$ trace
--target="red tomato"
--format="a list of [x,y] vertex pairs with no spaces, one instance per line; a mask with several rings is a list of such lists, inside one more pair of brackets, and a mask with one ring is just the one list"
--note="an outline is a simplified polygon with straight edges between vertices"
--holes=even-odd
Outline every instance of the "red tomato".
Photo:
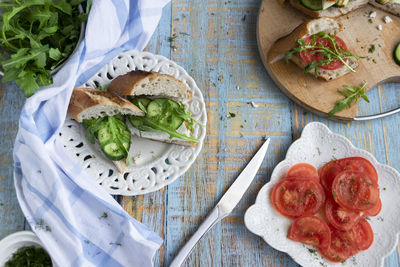
[[286,177],[297,177],[312,178],[319,182],[319,176],[317,171],[315,167],[309,164],[305,163],[299,163],[297,164],[296,164],[291,167],[286,175]]
[[342,166],[344,170],[351,170],[363,172],[367,174],[377,183],[378,181],[378,175],[376,170],[372,163],[366,159],[361,157],[348,157],[350,158],[345,158],[338,160],[340,165]]
[[338,173],[339,173],[343,170],[342,166],[338,164],[338,161],[331,161],[327,163],[320,169],[320,170],[319,174],[321,182],[321,183],[326,191],[331,193],[331,191],[332,183]]
[[355,238],[354,232],[350,231],[340,231],[336,229],[331,228],[331,243],[329,248],[325,249],[319,248],[318,250],[322,256],[330,261],[335,262],[342,262],[357,253],[357,246]]
[[323,205],[325,201],[325,195],[324,190],[321,185],[314,180],[309,178],[299,178],[287,178],[283,180],[275,186],[272,192],[272,202],[276,210],[283,215],[292,218],[296,218],[302,216],[315,214]]
[[329,198],[328,197],[326,203],[325,207],[325,211],[326,217],[331,226],[332,226],[337,229],[343,231],[347,231],[351,229],[355,225],[359,222],[362,217],[361,213],[353,211],[340,207],[333,199]]
[[350,210],[359,211],[365,211],[370,209],[379,202],[379,190],[377,184],[365,173],[360,172],[356,171],[343,171],[337,175],[335,179],[332,184],[332,192],[334,200],[341,206]]
[[[311,62],[319,62],[326,59],[323,55],[323,54],[319,52],[313,53],[311,49],[308,50],[300,52],[300,56],[305,63],[308,64]],[[327,65],[320,66],[320,68],[330,70],[334,70],[343,67],[344,65],[340,60],[336,60]],[[315,41],[317,44],[321,44],[322,46],[327,47],[333,48],[333,46],[331,42],[326,39],[316,37]],[[336,40],[337,44],[345,50],[348,50],[346,45],[344,41],[340,38],[336,36]],[[313,44],[313,40],[312,36],[309,36],[303,39],[307,45]]]
[[374,236],[373,231],[369,223],[364,219],[362,219],[352,230],[354,234],[356,243],[356,248],[359,250],[365,250],[369,248],[372,244],[374,239]]
[[320,170],[319,174],[322,184],[327,191],[331,192],[331,185],[337,174],[344,170],[353,170],[367,173],[376,183],[378,180],[378,176],[375,168],[369,161],[364,158],[358,157],[348,157],[350,158],[345,158],[337,160],[331,161],[324,165]]
[[379,214],[381,210],[382,206],[382,203],[380,198],[379,197],[378,203],[371,208],[371,209],[364,211],[364,215],[367,216],[375,216]]
[[287,237],[292,240],[300,242],[306,244],[326,249],[330,246],[331,242],[331,235],[330,230],[328,226],[321,218],[314,216],[305,216],[296,219],[291,226],[288,233]]

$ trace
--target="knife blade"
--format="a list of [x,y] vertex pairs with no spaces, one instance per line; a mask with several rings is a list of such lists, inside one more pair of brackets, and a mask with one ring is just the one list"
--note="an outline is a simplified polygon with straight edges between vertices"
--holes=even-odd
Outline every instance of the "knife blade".
[[180,267],[184,262],[202,236],[204,236],[216,223],[224,218],[233,210],[247,190],[257,173],[262,163],[270,143],[270,138],[268,138],[233,183],[214,208],[208,215],[198,229],[192,236],[175,257],[169,266],[172,267]]

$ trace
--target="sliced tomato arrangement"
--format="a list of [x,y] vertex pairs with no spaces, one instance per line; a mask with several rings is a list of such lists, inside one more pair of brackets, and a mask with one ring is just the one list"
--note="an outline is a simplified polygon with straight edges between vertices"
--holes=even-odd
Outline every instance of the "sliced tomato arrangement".
[[[312,62],[319,62],[323,60],[326,60],[325,56],[320,52],[314,52],[312,51],[316,49],[310,49],[300,52],[300,56],[305,63],[308,64]],[[340,60],[337,60],[333,61],[329,64],[320,66],[320,68],[328,70],[335,70],[344,66],[344,65]],[[317,37],[316,39],[315,37],[315,43],[327,47],[333,48],[333,46],[331,42],[326,39]],[[336,40],[337,45],[342,48],[346,51],[348,50],[346,45],[344,41],[340,38],[336,36],[335,42]],[[313,44],[314,41],[312,36],[309,36],[303,39],[306,44],[309,45]]]
[[338,205],[332,198],[328,198],[325,205],[325,213],[327,220],[329,223],[331,225],[335,228],[342,231],[347,231],[351,229],[355,225],[363,218],[362,213],[345,209]]
[[378,185],[366,173],[355,171],[349,171],[345,170],[338,174],[332,184],[332,192],[334,200],[341,206],[350,210],[357,211],[365,211],[370,209],[377,205],[379,200],[379,192]]
[[291,177],[308,177],[313,179],[319,182],[319,175],[317,169],[313,166],[309,164],[305,163],[300,163],[293,165],[289,170],[286,175],[286,178]]
[[331,235],[330,230],[327,224],[321,218],[314,216],[304,216],[296,219],[292,224],[287,236],[290,239],[294,241],[298,241],[305,244],[313,245],[319,248],[323,248],[327,249],[330,245],[331,241]]
[[272,194],[272,201],[276,210],[283,215],[290,218],[295,218],[306,215],[312,215],[319,211],[325,202],[325,194],[321,184],[310,178],[302,178],[298,177],[294,178],[289,177],[283,180],[274,187]]
[[[351,157],[328,162],[318,172],[313,166],[306,163],[300,163],[291,167],[284,178],[272,190],[271,198],[274,208],[281,214],[287,217],[295,219],[288,232],[287,238],[304,244],[316,246],[323,257],[332,262],[342,262],[362,250],[367,250],[372,244],[374,239],[372,227],[363,217],[370,216],[376,216],[383,209],[378,184],[378,175],[373,165],[366,159],[359,157]],[[325,220],[314,215],[325,205]]]

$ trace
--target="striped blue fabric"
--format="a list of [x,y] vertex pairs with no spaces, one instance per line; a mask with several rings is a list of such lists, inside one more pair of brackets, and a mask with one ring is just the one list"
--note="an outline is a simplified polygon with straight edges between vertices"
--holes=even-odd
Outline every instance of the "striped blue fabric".
[[108,62],[121,52],[129,50],[142,50],[148,42],[158,23],[162,13],[162,9],[170,0],[94,0],[87,24],[85,36],[77,51],[63,68],[55,75],[53,84],[37,92],[27,100],[21,113],[19,129],[14,146],[14,179],[17,196],[22,210],[27,220],[55,261],[60,266],[152,266],[154,254],[162,243],[162,239],[152,231],[132,218],[104,189],[88,176],[79,164],[74,161],[56,137],[64,122],[69,101],[73,88],[84,83]]

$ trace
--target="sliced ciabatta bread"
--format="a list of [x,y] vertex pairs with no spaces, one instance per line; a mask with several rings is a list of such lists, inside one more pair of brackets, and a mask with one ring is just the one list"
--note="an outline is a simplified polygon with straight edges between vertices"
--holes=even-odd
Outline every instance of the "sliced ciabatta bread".
[[[302,39],[308,38],[313,35],[323,32],[327,33],[332,35],[341,31],[342,30],[342,26],[336,19],[332,18],[319,18],[307,22],[301,25],[294,30],[291,34],[284,38],[279,41],[279,48],[277,51],[275,58],[270,59],[272,63],[285,57],[283,56],[298,45],[297,40]],[[350,72],[349,68],[343,65],[342,67],[333,70],[329,70],[322,68],[318,68],[317,77],[327,80],[335,79],[346,74]],[[303,70],[308,64],[302,59],[298,53],[292,56],[290,60],[297,65]],[[354,69],[358,66],[357,59],[353,58],[348,58],[346,63],[352,68]],[[314,68],[308,71],[310,74],[315,75]]]
[[139,71],[132,71],[117,77],[110,83],[107,90],[123,96],[141,96],[145,95],[148,96],[165,97],[177,100],[184,99],[191,99],[192,95],[192,92],[188,90],[183,82],[170,75],[153,72]]
[[370,0],[369,2],[370,4],[379,8],[383,10],[391,13],[397,16],[400,16],[400,1],[395,2],[391,1],[384,1],[381,3],[385,3],[386,4],[382,4],[375,0]]
[[342,7],[338,7],[332,6],[326,9],[322,10],[313,10],[308,8],[302,4],[300,0],[290,0],[290,4],[297,9],[310,16],[314,18],[327,17],[338,17],[342,15],[346,14],[352,11],[368,4],[368,0],[349,0],[348,4],[347,5]]
[[129,115],[144,116],[144,112],[137,107],[129,101],[114,94],[110,92],[102,91],[89,88],[75,88],[73,92],[71,97],[70,102],[68,109],[68,115],[75,120],[81,123],[83,120],[107,116],[113,116],[117,114]]
[[[169,99],[179,103],[184,100],[190,100],[192,97],[192,92],[188,90],[185,84],[172,76],[153,72],[137,71],[133,71],[117,77],[110,83],[107,90],[121,95],[126,96],[130,99],[146,97],[151,100],[163,98]],[[161,130],[156,130],[146,126],[144,131],[142,128],[142,130],[132,124],[131,132],[140,137],[163,142],[189,146],[196,146],[196,142],[172,136],[168,133]],[[179,127],[171,131],[173,131],[182,136],[183,135],[192,138],[192,132],[186,121],[183,120]],[[178,112],[186,112],[181,110]],[[176,104],[178,107],[180,104]]]

